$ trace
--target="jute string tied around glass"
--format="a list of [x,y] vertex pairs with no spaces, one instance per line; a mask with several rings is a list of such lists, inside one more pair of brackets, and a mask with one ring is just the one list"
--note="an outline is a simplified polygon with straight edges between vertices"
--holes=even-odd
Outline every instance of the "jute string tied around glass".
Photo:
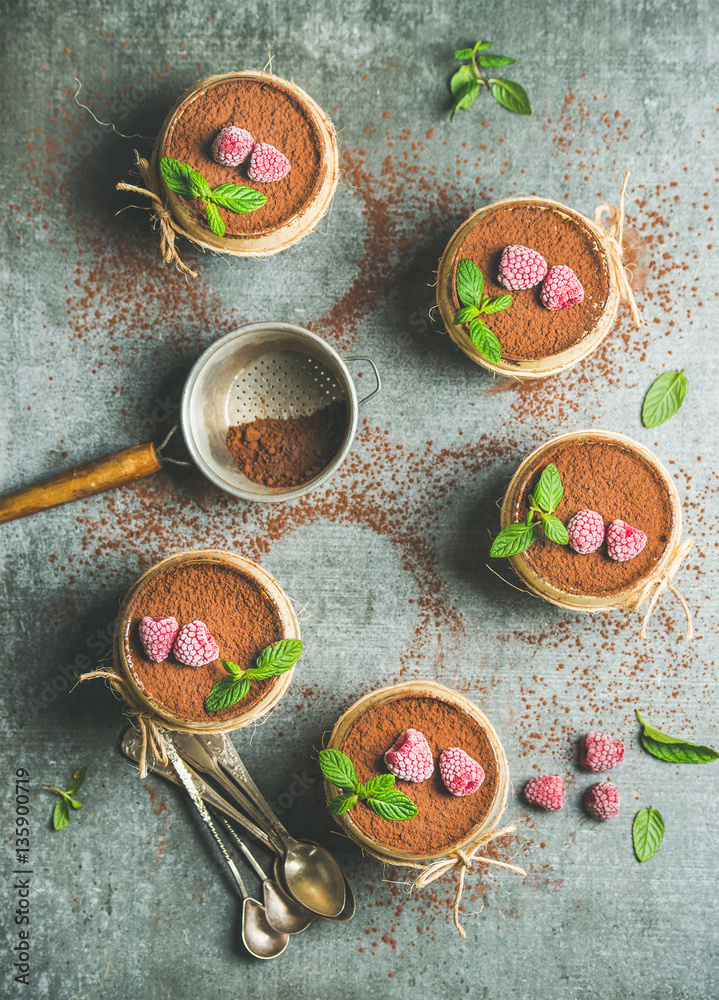
[[[644,321],[639,311],[630,281],[630,275],[623,261],[623,239],[625,215],[624,210],[624,200],[630,172],[626,171],[620,193],[619,208],[609,204],[603,203],[596,208],[594,216],[594,223],[605,232],[605,247],[608,253],[611,266],[622,298],[629,306],[635,327],[641,326]],[[609,225],[605,225],[602,217],[606,212],[610,213],[611,219]]]

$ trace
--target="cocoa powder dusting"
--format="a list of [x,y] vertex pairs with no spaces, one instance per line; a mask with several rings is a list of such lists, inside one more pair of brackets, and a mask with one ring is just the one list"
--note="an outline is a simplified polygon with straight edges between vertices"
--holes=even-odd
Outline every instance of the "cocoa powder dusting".
[[[503,358],[515,360],[540,359],[563,351],[583,339],[596,325],[603,311],[609,292],[609,274],[606,260],[591,232],[571,217],[551,207],[521,201],[517,206],[498,208],[476,223],[458,249],[454,271],[460,258],[471,258],[483,272],[486,294],[493,298],[508,292],[497,280],[500,258],[505,246],[522,245],[538,251],[545,259],[549,267],[561,264],[569,266],[578,276],[584,289],[584,301],[567,309],[547,310],[540,301],[541,284],[533,288],[512,293],[513,301],[508,309],[492,315],[488,322],[501,344]],[[454,306],[459,309],[459,299],[453,286]]]
[[[354,723],[341,749],[353,760],[360,782],[375,775],[388,773],[382,756],[404,730],[415,727],[425,735],[434,753],[436,770],[427,781],[416,784],[398,780],[395,785],[415,800],[419,814],[410,820],[395,822],[382,819],[360,803],[352,812],[352,819],[363,832],[388,848],[423,854],[438,853],[450,845],[468,836],[487,814],[496,791],[498,778],[494,752],[486,732],[477,722],[460,709],[438,698],[406,696],[368,708]],[[452,745],[462,748],[482,766],[487,776],[476,793],[464,797],[455,797],[446,789],[439,772],[438,763],[441,752]]]
[[[268,195],[264,207],[240,215],[222,208],[218,209],[226,227],[226,235],[258,234],[274,230],[300,212],[311,200],[321,181],[321,146],[319,134],[311,118],[295,97],[283,88],[264,82],[240,78],[213,84],[203,90],[184,110],[168,131],[164,154],[187,163],[204,176],[212,188],[223,183],[247,185]],[[269,183],[249,182],[246,175],[247,163],[233,168],[217,164],[212,158],[211,145],[218,132],[227,125],[235,125],[250,132],[256,142],[270,143],[289,159],[292,168],[283,179]],[[182,202],[198,223],[208,228],[204,205],[200,199]]]
[[647,534],[647,543],[641,553],[627,562],[618,562],[609,558],[605,543],[594,553],[580,555],[567,546],[556,545],[542,537],[522,555],[536,573],[559,588],[571,593],[595,595],[611,595],[634,585],[651,571],[666,549],[673,525],[672,505],[666,485],[659,472],[636,451],[604,440],[588,438],[561,443],[544,455],[520,486],[513,508],[512,521],[525,518],[529,508],[528,498],[545,467],[551,463],[555,464],[562,478],[565,494],[555,514],[566,524],[581,509],[592,509],[603,516],[606,527],[615,519],[623,520]]
[[311,481],[326,468],[341,448],[347,432],[347,407],[344,401],[337,401],[309,415],[284,418],[259,418],[247,423],[229,427],[226,440],[228,448],[242,473],[252,482],[269,487],[295,487]]
[[263,649],[283,638],[283,628],[279,612],[273,600],[256,581],[238,569],[207,561],[174,566],[153,576],[138,594],[131,609],[131,621],[126,650],[128,660],[146,693],[167,709],[183,719],[204,722],[231,718],[242,714],[255,705],[277,680],[253,681],[249,692],[240,703],[217,712],[206,712],[204,703],[214,683],[226,674],[219,659],[203,667],[187,667],[172,659],[158,664],[147,659],[139,637],[139,625],[143,617],[175,617],[180,627],[195,620],[203,621],[218,644],[221,658],[229,660],[244,668],[254,666],[256,658]]

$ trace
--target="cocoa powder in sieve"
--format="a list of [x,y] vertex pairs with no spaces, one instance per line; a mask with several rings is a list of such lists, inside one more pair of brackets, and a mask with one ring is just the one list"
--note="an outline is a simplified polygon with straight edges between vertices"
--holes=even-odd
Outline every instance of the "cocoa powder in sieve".
[[[222,208],[218,209],[226,227],[226,235],[256,234],[273,231],[301,211],[311,200],[321,181],[322,175],[321,140],[317,129],[308,113],[296,97],[279,84],[243,78],[237,78],[209,85],[185,107],[168,132],[164,154],[187,163],[204,176],[212,188],[224,183],[248,186],[267,194],[267,202],[263,207],[241,215]],[[218,132],[227,125],[235,125],[250,132],[255,142],[269,143],[281,151],[289,160],[292,167],[284,179],[268,183],[249,181],[246,174],[247,164],[229,168],[216,163],[211,156],[211,145]],[[182,200],[187,210],[199,224],[208,228],[204,205],[200,199]]]
[[551,463],[556,465],[564,486],[564,496],[555,514],[566,524],[581,509],[592,509],[602,516],[607,527],[614,519],[620,519],[647,533],[647,543],[641,553],[627,562],[617,562],[607,555],[606,541],[596,552],[585,555],[578,554],[568,546],[557,545],[541,537],[522,556],[538,575],[560,589],[576,594],[607,596],[631,587],[650,573],[666,549],[673,527],[672,502],[662,474],[638,452],[621,444],[587,436],[562,442],[544,454],[520,485],[512,510],[512,521],[525,518],[529,509],[529,495],[535,487],[544,468]]
[[[511,293],[514,299],[508,309],[484,318],[501,343],[503,358],[517,360],[540,359],[561,352],[583,339],[596,325],[604,309],[610,286],[608,265],[594,235],[582,224],[556,208],[521,202],[515,206],[498,208],[478,221],[460,245],[455,262],[454,275],[459,259],[467,257],[476,263],[484,277],[484,291],[491,299],[508,292],[497,280],[500,259],[504,248],[510,245],[522,245],[538,251],[545,259],[549,267],[561,264],[569,266],[578,276],[584,289],[584,301],[567,309],[547,310],[540,301],[541,285]],[[455,285],[453,291],[455,307],[460,308]]]
[[[388,773],[383,756],[404,729],[415,728],[424,734],[434,754],[435,772],[426,782],[413,783],[397,780],[395,785],[414,800],[420,811],[413,819],[396,822],[382,819],[360,803],[352,810],[351,817],[363,833],[390,849],[419,854],[441,853],[446,848],[467,837],[488,813],[497,789],[498,777],[494,751],[483,727],[459,708],[438,698],[423,696],[405,696],[368,708],[353,725],[341,749],[353,760],[360,782],[375,775]],[[478,791],[466,797],[455,797],[446,789],[439,772],[438,763],[441,752],[451,746],[461,747],[482,766],[486,776]]]
[[241,471],[253,482],[264,486],[290,488],[304,484],[319,475],[330,463],[342,446],[347,430],[347,404],[343,401],[336,401],[310,415],[285,418],[262,418],[229,428],[226,439],[228,448]]
[[260,584],[238,569],[222,564],[205,561],[181,563],[159,572],[150,578],[137,595],[130,610],[131,619],[126,654],[135,675],[148,695],[182,719],[205,722],[230,718],[240,715],[252,708],[279,678],[253,682],[247,695],[238,704],[217,712],[207,712],[204,703],[214,683],[226,674],[219,659],[203,667],[190,667],[178,663],[171,654],[167,661],[155,663],[147,659],[139,635],[139,625],[143,617],[175,617],[180,627],[195,620],[204,621],[219,646],[220,658],[232,661],[243,668],[254,666],[256,658],[263,649],[283,638],[283,627],[279,612],[273,600]]

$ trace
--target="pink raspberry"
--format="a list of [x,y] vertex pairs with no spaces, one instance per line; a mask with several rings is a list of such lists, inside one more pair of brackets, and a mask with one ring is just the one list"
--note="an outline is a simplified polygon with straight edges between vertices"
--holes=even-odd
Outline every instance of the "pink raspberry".
[[564,780],[557,774],[551,774],[536,777],[530,780],[525,788],[525,797],[528,803],[549,811],[559,810],[564,806],[565,796]]
[[248,172],[248,178],[253,181],[265,183],[280,180],[287,175],[291,167],[289,160],[278,150],[273,146],[266,143],[257,143],[252,150]]
[[587,790],[584,797],[585,806],[590,816],[597,820],[606,820],[617,816],[620,810],[621,796],[618,787],[608,781],[603,781],[590,786]]
[[580,748],[581,763],[583,768],[592,772],[598,772],[605,771],[614,767],[623,761],[625,752],[624,744],[619,740],[614,738],[603,732],[594,731],[586,734],[582,737]]
[[409,728],[400,735],[392,746],[383,756],[388,770],[398,778],[409,782],[418,783],[426,780],[431,776],[434,770],[433,753],[424,735],[415,729]]
[[179,662],[189,666],[197,667],[207,665],[219,657],[219,648],[204,622],[197,620],[184,626],[180,630],[175,641],[173,649],[175,657]]
[[254,143],[253,137],[247,130],[232,126],[228,126],[221,129],[212,143],[212,155],[215,162],[225,166],[236,166],[244,162],[251,153]]
[[614,560],[622,562],[632,559],[642,551],[647,541],[647,535],[640,530],[629,525],[622,520],[617,519],[610,524],[607,530],[607,546],[609,556]]
[[547,263],[540,253],[530,248],[519,245],[510,245],[503,250],[500,262],[498,279],[500,284],[511,290],[522,290],[531,288],[540,283],[547,273]]
[[572,518],[567,526],[569,537],[569,546],[580,554],[588,554],[598,550],[605,538],[605,527],[603,518],[595,511],[586,509],[579,512]]
[[543,304],[549,310],[568,308],[583,301],[584,295],[583,287],[578,277],[572,269],[564,265],[550,267],[543,282],[540,298]]
[[450,793],[455,796],[464,796],[472,794],[480,787],[485,778],[485,773],[482,767],[462,749],[455,747],[450,747],[442,752],[439,762],[440,773],[443,781]]
[[154,662],[163,662],[169,655],[178,632],[178,623],[174,617],[151,617],[145,616],[142,620],[139,627],[140,638],[147,657]]

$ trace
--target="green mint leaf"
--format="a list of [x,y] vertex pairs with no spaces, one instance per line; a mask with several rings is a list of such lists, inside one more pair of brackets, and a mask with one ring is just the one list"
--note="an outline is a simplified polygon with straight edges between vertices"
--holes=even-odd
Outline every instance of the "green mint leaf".
[[562,521],[553,515],[549,514],[542,514],[541,520],[545,535],[552,541],[561,545],[566,545],[569,541],[568,531]]
[[240,186],[228,183],[224,183],[214,188],[210,193],[211,200],[215,203],[238,214],[243,214],[258,209],[267,203],[267,195],[248,186]]
[[230,674],[237,676],[244,674],[245,672],[242,668],[233,662],[222,659],[220,661],[225,670]]
[[76,810],[82,808],[82,803],[72,797],[68,795],[66,798],[72,808]]
[[333,816],[341,815],[345,813],[355,806],[358,802],[358,795],[348,792],[336,796],[330,804],[330,811]]
[[640,862],[646,862],[656,853],[663,839],[665,827],[662,817],[659,811],[651,807],[642,810],[637,814],[633,822],[632,831],[633,844],[636,856]]
[[451,116],[452,119],[457,110],[462,109],[468,109],[474,102],[479,94],[481,87],[480,83],[475,83],[467,85],[459,95]]
[[346,791],[355,791],[358,787],[359,783],[353,763],[347,755],[335,749],[326,749],[319,752],[319,765],[324,777],[330,782],[339,788]]
[[75,771],[68,785],[67,792],[71,795],[77,794],[85,782],[87,773],[87,767],[85,766],[80,769]]
[[357,789],[358,796],[362,799],[377,797],[381,798],[384,793],[394,787],[395,776],[391,774],[383,774],[374,776],[367,781],[359,785]]
[[527,93],[521,85],[513,81],[501,79],[490,80],[492,94],[496,101],[511,112],[529,116],[532,112]]
[[534,492],[535,504],[544,512],[550,514],[555,511],[562,499],[564,492],[561,476],[554,464],[549,464],[543,471]]
[[481,39],[477,39],[474,48],[474,52],[479,52],[490,48],[493,43],[488,41],[482,41]]
[[674,763],[699,764],[709,763],[719,758],[719,753],[712,748],[696,744],[675,742],[669,743],[658,741],[644,733],[641,738],[642,744],[645,750],[652,755],[661,760]]
[[282,640],[264,649],[257,659],[257,667],[248,670],[248,676],[258,680],[281,675],[289,671],[294,666],[302,652],[302,642],[298,639],[291,638]]
[[495,335],[485,323],[481,319],[477,318],[470,322],[470,337],[473,343],[477,348],[487,359],[490,363],[497,364],[501,361],[501,346],[499,341]]
[[482,300],[484,281],[482,273],[478,266],[469,258],[462,258],[458,263],[456,274],[456,284],[458,296],[462,304],[466,307],[474,306],[479,308]]
[[457,60],[471,59],[473,55],[474,51],[472,48],[461,49],[455,50],[454,54],[454,58]]
[[63,797],[58,800],[53,811],[53,826],[55,830],[60,830],[69,824],[70,814],[69,806],[65,798]]
[[515,63],[518,61],[512,58],[498,55],[484,55],[479,57],[478,61],[481,66],[486,67],[493,68]]
[[537,538],[539,533],[539,526],[535,524],[528,524],[524,522],[510,524],[502,530],[493,541],[490,551],[490,556],[498,558],[507,557],[521,553],[531,546]]
[[167,157],[163,157],[160,162],[160,173],[167,187],[175,193],[187,199],[193,199],[199,196],[205,198],[205,193],[210,194],[209,183],[200,174],[187,164],[179,160]]
[[230,675],[222,678],[214,684],[205,702],[205,708],[211,712],[216,712],[236,704],[246,696],[250,689],[251,683],[249,677]]
[[380,795],[364,800],[366,805],[376,814],[385,819],[395,821],[401,821],[409,819],[417,815],[419,811],[417,806],[413,800],[403,792],[397,789],[390,789]]
[[453,96],[457,101],[461,94],[465,92],[466,88],[477,83],[477,78],[471,66],[469,65],[463,65],[452,75],[450,82],[450,88]]
[[468,306],[459,310],[454,317],[453,324],[460,325],[467,323],[471,320],[478,317],[479,311],[476,306]]
[[664,373],[657,378],[647,392],[643,401],[642,414],[642,421],[645,427],[651,428],[662,424],[677,412],[681,406],[688,390],[688,380],[682,371],[669,371]]
[[210,228],[217,236],[223,236],[225,232],[225,224],[220,215],[217,209],[213,203],[208,201],[206,204],[206,216]]
[[486,314],[492,314],[504,310],[510,306],[512,302],[512,294],[504,294],[493,300],[485,300],[482,307],[481,311]]

